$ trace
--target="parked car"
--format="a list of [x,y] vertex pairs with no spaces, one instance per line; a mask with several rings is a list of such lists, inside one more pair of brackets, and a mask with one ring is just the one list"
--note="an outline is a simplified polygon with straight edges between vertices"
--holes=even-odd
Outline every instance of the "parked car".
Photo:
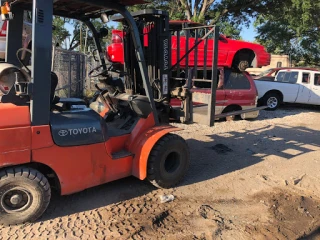
[[255,83],[258,90],[259,98],[259,104],[268,106],[268,110],[275,110],[279,107],[281,103],[296,103],[307,104],[320,105],[320,71],[315,70],[299,69],[288,69],[284,70],[280,70],[277,74],[274,82],[267,81],[263,81],[256,79]]
[[[231,39],[221,34],[219,38],[218,66],[235,67],[242,71],[249,67],[260,67],[270,65],[270,54],[266,52],[265,48],[262,45],[238,40]],[[195,26],[203,26],[203,25],[189,21],[184,21],[181,20],[177,21],[169,21],[171,31],[172,29],[171,46],[171,51],[172,65],[176,64],[178,60],[178,51],[181,58],[186,52],[186,44],[187,40],[185,32],[182,28],[182,24],[185,23],[190,27]],[[107,47],[106,52],[107,59],[112,62],[117,63],[124,64],[123,55],[124,55],[123,42],[124,31],[118,30],[112,30],[112,43]],[[205,62],[207,67],[212,67],[213,45],[213,39],[209,37],[207,53],[207,60],[205,60],[205,52],[204,54],[205,44],[203,40],[198,46],[197,61],[197,65],[199,69],[204,66]],[[181,61],[179,65],[182,67],[195,65],[195,54],[194,51],[189,54],[188,64],[185,59]],[[188,49],[195,45],[195,35],[194,30],[191,30],[190,37],[188,41]],[[148,30],[145,29],[144,44],[146,46],[148,41],[147,36]],[[205,33],[198,28],[198,36],[202,37]],[[177,31],[180,31],[180,36],[177,36]],[[180,44],[180,46],[178,50],[178,40]]]
[[[252,109],[257,107],[258,93],[256,88],[255,83],[251,76],[247,72],[243,71],[239,71],[232,69],[223,67],[219,67],[218,72],[218,78],[216,96],[216,104],[215,115],[234,111]],[[211,94],[211,82],[195,82],[193,87],[191,91],[194,93],[198,92],[204,93]],[[249,119],[258,117],[260,111],[255,111],[247,113],[241,114],[241,119]],[[171,103],[172,107],[181,107],[181,102],[177,99],[171,99]],[[201,103],[194,102],[193,104],[194,106],[201,105]],[[235,118],[232,115],[231,118]]]
[[270,68],[262,72],[258,75],[253,78],[258,80],[265,81],[274,81],[275,79],[275,77],[280,70],[292,69],[292,70],[296,69],[307,70],[316,70],[318,69],[311,68],[287,67],[282,67],[278,68]]

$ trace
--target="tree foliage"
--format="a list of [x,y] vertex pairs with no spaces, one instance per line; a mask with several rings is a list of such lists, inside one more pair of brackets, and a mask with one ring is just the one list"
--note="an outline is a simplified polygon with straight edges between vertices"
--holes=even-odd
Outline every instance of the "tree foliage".
[[[73,32],[73,36],[70,42],[69,46],[69,50],[73,50],[78,49],[81,51],[87,52],[90,49],[94,49],[95,45],[94,41],[93,34],[84,23],[74,20],[69,20],[69,23],[73,25],[74,29]],[[100,19],[93,19],[95,20],[91,20],[91,22],[99,33],[100,28],[107,28],[109,32],[113,29],[108,27],[104,25]],[[111,33],[110,33],[109,33],[107,37],[103,38],[100,39],[100,43],[103,49],[104,48],[105,48],[107,43],[111,43]]]
[[70,35],[69,31],[65,28],[66,19],[60,17],[56,17],[56,15],[53,19],[53,26],[56,28],[53,31],[53,35],[56,40],[59,44],[62,44],[66,39],[66,38],[70,36]]
[[[216,24],[220,26],[221,32],[234,38],[239,39],[242,25],[248,25],[254,19],[257,30],[257,34],[256,41],[266,46],[269,52],[274,53],[286,53],[291,55],[294,60],[298,61],[302,59],[307,63],[319,64],[320,60],[320,1],[308,0],[155,0],[151,0],[146,4],[129,7],[129,11],[135,11],[143,9],[159,9],[167,11],[171,19],[185,19],[206,24]],[[80,24],[77,22],[73,22],[74,30],[71,49],[77,48],[80,43]],[[63,19],[55,18],[58,28],[54,34],[58,36],[61,41],[68,36],[63,24]],[[92,34],[88,32],[88,47],[93,45]],[[99,20],[95,20],[94,24],[98,29],[104,25]],[[86,28],[83,24],[82,29],[83,36],[85,37]],[[101,42],[104,46],[110,39],[105,39]]]
[[290,54],[295,62],[303,61],[306,65],[320,65],[320,2],[311,0],[290,0],[280,9],[274,7],[273,11],[268,11],[258,17],[255,23],[258,33],[257,38],[258,42],[266,46],[271,53],[281,53]]
[[155,0],[150,2],[146,4],[137,5],[130,7],[129,6],[129,10],[133,12],[136,11],[146,9],[158,9],[166,11],[169,13],[169,18],[173,20],[180,19],[178,20],[185,19],[186,19],[184,11],[182,6],[181,5],[180,0]]

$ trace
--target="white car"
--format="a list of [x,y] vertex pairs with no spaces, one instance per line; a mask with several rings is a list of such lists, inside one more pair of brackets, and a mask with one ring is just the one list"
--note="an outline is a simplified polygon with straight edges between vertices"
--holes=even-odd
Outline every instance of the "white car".
[[255,82],[258,92],[259,102],[261,105],[268,106],[268,110],[274,110],[278,108],[281,103],[298,103],[305,104],[320,105],[320,71],[313,70],[291,69],[287,69],[285,70],[280,70],[277,74],[274,81],[261,81],[255,78]]

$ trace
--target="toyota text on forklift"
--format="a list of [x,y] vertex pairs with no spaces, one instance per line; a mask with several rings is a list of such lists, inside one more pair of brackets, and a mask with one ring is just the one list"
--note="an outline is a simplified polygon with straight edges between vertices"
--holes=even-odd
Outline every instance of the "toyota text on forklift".
[[[147,64],[140,38],[142,27],[138,28],[136,21],[147,20],[150,14],[142,13],[134,18],[127,10],[125,6],[143,3],[142,0],[14,0],[1,2],[1,17],[8,22],[6,62],[0,64],[0,87],[0,114],[0,224],[18,224],[36,220],[44,213],[49,204],[52,189],[56,189],[62,196],[81,191],[85,189],[129,176],[134,176],[142,180],[148,179],[156,187],[169,188],[179,183],[186,173],[189,165],[189,152],[186,142],[179,136],[171,133],[180,129],[168,125],[173,110],[169,107],[170,93],[170,59],[168,48],[169,42],[168,16],[163,13],[151,15],[161,21],[157,27],[164,45],[161,54],[159,51],[157,65]],[[98,78],[96,99],[90,105],[81,99],[61,98],[54,95],[58,80],[56,73],[51,72],[52,24],[53,15],[76,19],[85,23],[92,32],[100,58],[100,66],[90,72],[90,77]],[[120,13],[124,19],[131,39],[128,43],[132,48],[126,50],[125,57],[128,66],[121,72],[114,66],[105,62],[99,39],[107,35],[106,29],[96,30],[89,19],[101,18],[106,24],[109,16]],[[32,11],[32,49],[21,48],[24,11]],[[111,72],[117,72],[124,76],[125,81],[112,78]],[[96,104],[103,104],[103,111],[94,111]],[[152,72],[157,75],[157,79],[149,79]]]

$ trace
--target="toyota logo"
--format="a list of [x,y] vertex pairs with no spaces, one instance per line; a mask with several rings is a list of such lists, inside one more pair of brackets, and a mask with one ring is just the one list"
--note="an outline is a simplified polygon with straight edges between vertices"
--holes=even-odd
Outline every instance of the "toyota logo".
[[60,130],[58,133],[59,136],[64,137],[68,135],[68,131],[66,130]]

